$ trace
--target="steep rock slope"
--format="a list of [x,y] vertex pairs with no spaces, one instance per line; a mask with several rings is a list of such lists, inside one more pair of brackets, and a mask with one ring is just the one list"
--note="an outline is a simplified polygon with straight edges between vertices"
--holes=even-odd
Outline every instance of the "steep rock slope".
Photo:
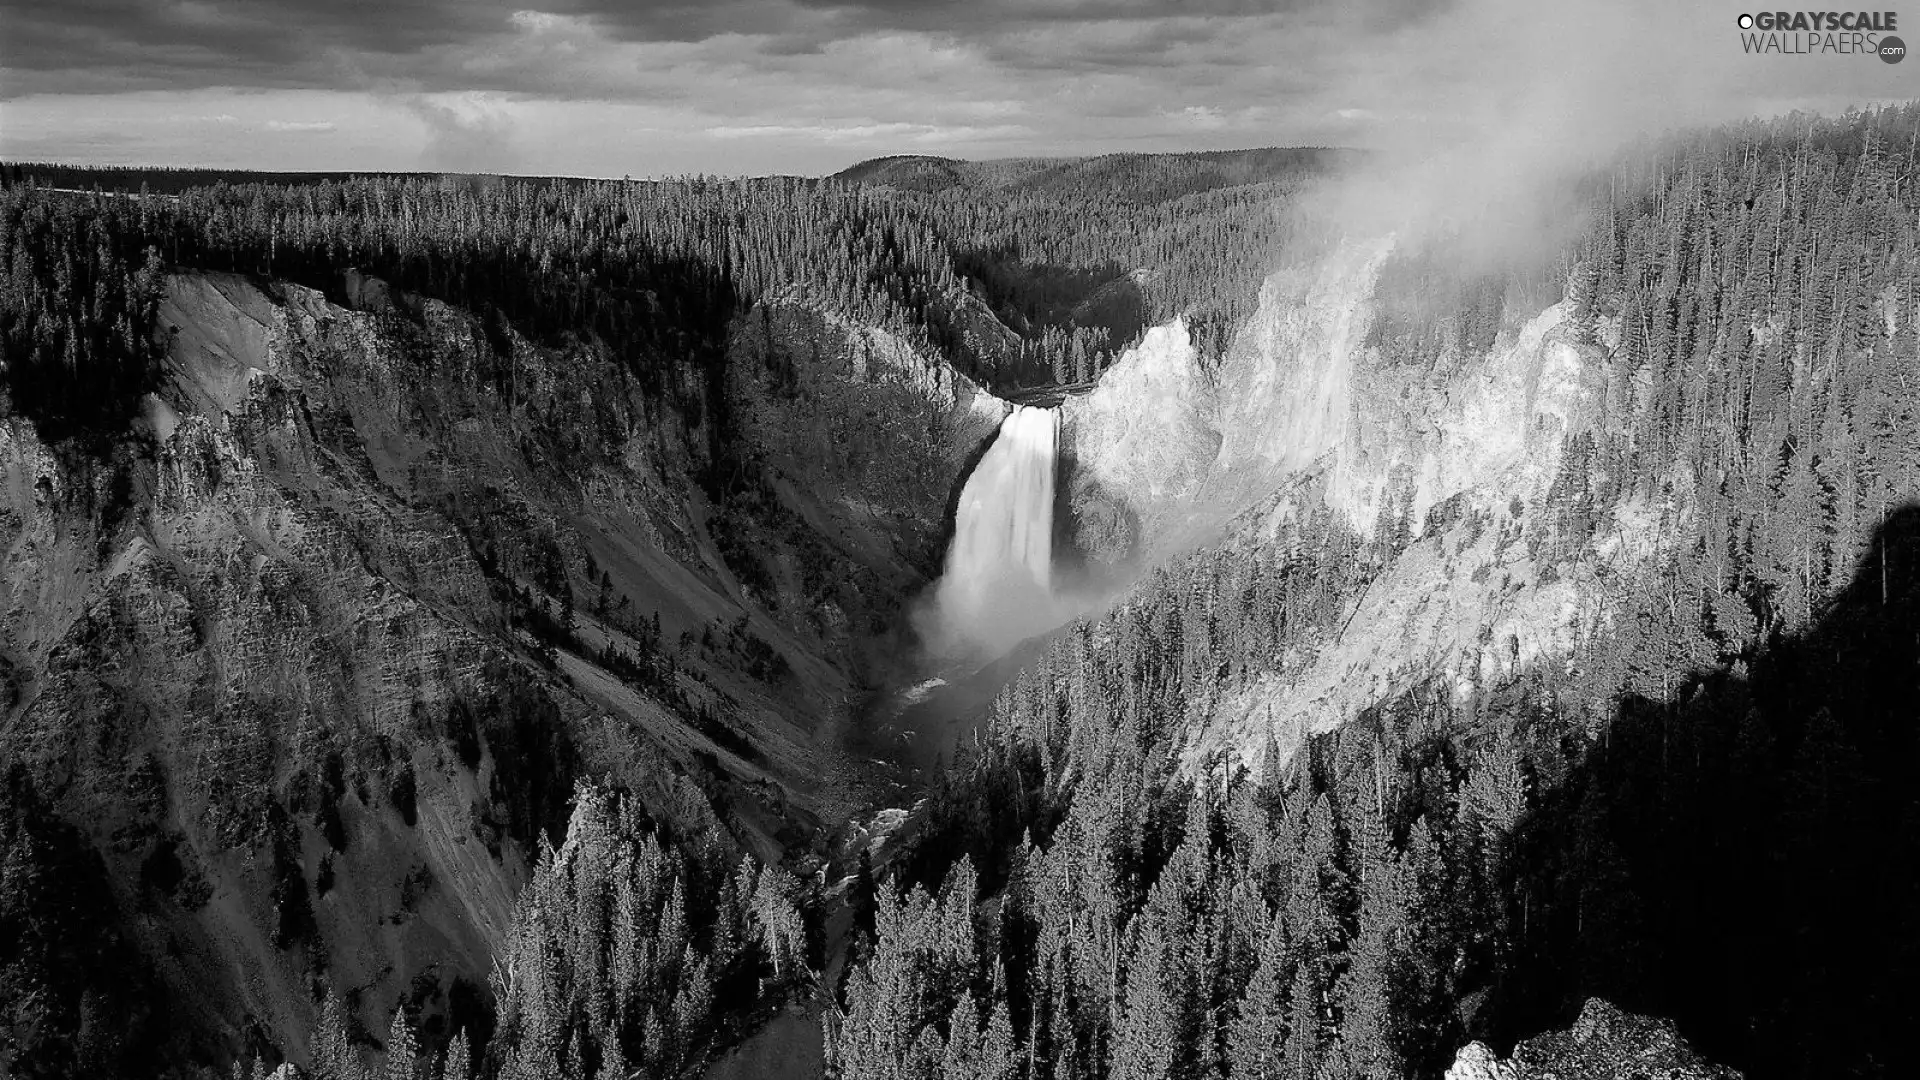
[[1068,398],[1063,404],[1063,486],[1069,511],[1060,524],[1070,532],[1074,548],[1098,564],[1113,566],[1144,555],[1143,546],[1151,535],[1169,533],[1175,526],[1167,518],[1190,506],[1217,455],[1221,437],[1211,375],[1203,369],[1184,320],[1153,328],[1106,373],[1095,392]]
[[[303,1052],[319,985],[343,991],[365,1031],[379,1032],[398,1001],[413,1003],[430,1038],[483,1018],[487,965],[539,837],[562,825],[572,776],[607,776],[637,792],[655,817],[697,828],[718,818],[745,845],[776,859],[840,803],[836,736],[861,675],[857,642],[924,578],[941,508],[902,493],[949,488],[994,410],[941,366],[861,328],[811,314],[809,393],[840,401],[871,441],[801,444],[759,376],[742,376],[702,422],[646,396],[591,340],[564,351],[533,346],[506,326],[350,274],[351,311],[310,290],[214,273],[169,278],[158,322],[169,340],[163,378],[135,426],[102,452],[43,442],[24,418],[0,421],[0,547],[6,562],[0,594],[0,747],[34,812],[75,826],[113,894],[99,922],[119,937],[126,984],[173,987],[144,1005],[150,1023],[126,1032],[125,1052],[215,1063],[239,1052]],[[724,463],[749,475],[714,481],[708,426],[736,422],[762,452],[818,465],[813,476],[764,476],[752,460]],[[757,341],[751,315],[735,329],[737,355]],[[791,355],[797,326],[780,325],[775,339]]]
[[1424,364],[1396,360],[1369,340],[1379,273],[1395,247],[1391,239],[1343,245],[1315,263],[1276,271],[1262,289],[1259,307],[1216,367],[1204,366],[1180,322],[1154,329],[1111,370],[1094,392],[1066,403],[1074,531],[1082,549],[1113,559],[1147,560],[1200,545],[1257,546],[1315,557],[1304,529],[1322,510],[1372,553],[1366,587],[1349,597],[1336,634],[1288,650],[1250,685],[1223,690],[1191,735],[1195,754],[1227,747],[1251,760],[1271,733],[1287,747],[1437,673],[1463,697],[1540,659],[1565,656],[1607,616],[1607,583],[1646,559],[1680,510],[1603,499],[1575,531],[1567,520],[1569,496],[1555,487],[1565,470],[1583,465],[1565,454],[1604,420],[1611,368],[1606,347],[1569,325],[1567,303],[1505,321],[1489,348],[1454,343]]

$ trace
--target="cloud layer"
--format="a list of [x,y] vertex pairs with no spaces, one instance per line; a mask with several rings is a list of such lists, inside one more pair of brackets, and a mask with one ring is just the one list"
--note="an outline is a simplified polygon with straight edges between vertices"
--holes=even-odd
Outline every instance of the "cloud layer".
[[1309,143],[1407,147],[1467,139],[1503,126],[1516,137],[1604,139],[1670,122],[1910,97],[1920,65],[1884,66],[1871,58],[1743,56],[1735,26],[1739,4],[1580,0],[1551,7],[1512,0],[986,0],[958,5],[937,0],[428,0],[406,4],[383,0],[0,0],[0,155],[105,162],[201,163],[272,168],[416,168],[649,175],[689,171],[818,173],[879,152],[924,152],[970,157]]

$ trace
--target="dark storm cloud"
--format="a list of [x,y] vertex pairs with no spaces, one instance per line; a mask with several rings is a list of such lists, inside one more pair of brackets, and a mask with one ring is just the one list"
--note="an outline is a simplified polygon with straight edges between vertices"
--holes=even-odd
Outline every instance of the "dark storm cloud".
[[[994,60],[1051,67],[1066,61],[1079,69],[1161,63],[1168,45],[1220,38],[1233,32],[1232,20],[1315,16],[1338,20],[1361,32],[1393,29],[1449,9],[1457,0],[974,0],[766,0],[707,5],[620,5],[609,0],[581,0],[581,6],[566,10],[589,16],[619,40],[694,40],[720,33],[764,35],[763,49],[774,55],[813,53],[832,40],[871,31],[912,31],[990,45]],[[1153,24],[1174,24],[1132,35],[1102,35],[1102,31],[1143,27]],[[697,26],[703,30],[674,32],[667,28]],[[1044,39],[1045,48],[1021,44]]]
[[1220,41],[1225,35],[1216,19],[1182,17],[1178,19],[1109,21],[1084,27],[1077,33],[1064,34],[1036,28],[998,33],[983,42],[986,57],[1012,68],[1066,72],[1089,72],[1151,68],[1178,68],[1193,62],[1195,49]]
[[322,0],[59,0],[0,0],[0,66],[8,70],[8,92],[92,92],[232,86],[265,88],[346,87],[403,72],[409,80],[440,88],[458,88],[465,82],[458,52],[515,36],[514,12],[535,8],[561,15],[585,15],[617,37],[638,40],[698,40],[750,21],[746,8],[767,11],[776,4],[669,2],[627,6],[566,1],[545,4],[491,0]]
[[854,13],[865,19],[901,28],[922,29],[960,29],[1004,26],[1013,23],[1097,22],[1159,19],[1171,17],[1244,17],[1267,16],[1318,8],[1365,9],[1370,13],[1393,13],[1409,17],[1443,5],[1444,0],[1363,0],[1353,3],[1333,3],[1326,0],[1108,0],[985,0],[975,3],[953,3],[948,0],[794,0],[800,6],[821,11]]
[[0,0],[0,64],[9,70],[10,91],[168,89],[209,85],[300,86],[324,82],[342,55],[401,58],[441,42],[475,36],[502,24],[505,9],[484,3],[391,4],[378,0],[337,0],[324,4],[274,0],[60,0]]
[[[986,0],[976,3],[923,0],[663,0],[628,4],[612,0],[330,0],[0,0],[0,59],[6,96],[34,93],[91,93],[212,87],[361,89],[403,85],[410,90],[503,90],[567,96],[566,54],[543,53],[536,42],[544,34],[600,43],[696,43],[732,35],[750,35],[755,51],[771,57],[814,55],[835,41],[871,32],[910,31],[982,45],[1000,62],[1033,69],[1057,66],[1081,70],[1179,63],[1180,51],[1229,33],[1235,19],[1276,16],[1341,19],[1355,26],[1395,24],[1429,14],[1445,0],[1370,0],[1356,5],[1329,0]],[[621,96],[617,77],[577,89],[582,96]],[[631,89],[653,97],[658,86]]]

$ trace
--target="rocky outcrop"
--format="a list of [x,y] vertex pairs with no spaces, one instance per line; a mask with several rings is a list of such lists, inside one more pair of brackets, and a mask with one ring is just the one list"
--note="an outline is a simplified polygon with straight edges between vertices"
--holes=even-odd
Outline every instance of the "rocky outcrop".
[[1472,350],[1456,341],[1414,364],[1370,344],[1376,282],[1394,244],[1390,239],[1343,244],[1312,265],[1279,270],[1263,286],[1259,308],[1215,364],[1202,363],[1179,321],[1155,329],[1116,363],[1093,392],[1067,402],[1063,455],[1072,463],[1069,512],[1081,548],[1103,561],[1148,560],[1199,545],[1295,551],[1307,522],[1324,529],[1327,512],[1381,560],[1332,633],[1302,644],[1250,682],[1199,704],[1191,744],[1196,756],[1227,748],[1255,760],[1270,733],[1285,747],[1344,722],[1373,703],[1439,675],[1463,696],[1501,681],[1537,659],[1567,655],[1607,618],[1609,591],[1601,582],[1629,576],[1687,511],[1684,498],[1656,508],[1621,499],[1592,506],[1576,537],[1568,536],[1565,492],[1554,489],[1568,466],[1586,483],[1585,464],[1563,460],[1574,437],[1596,431],[1621,388],[1607,349],[1570,331],[1566,304],[1508,316],[1490,347]]
[[956,345],[960,354],[982,380],[998,386],[1020,377],[1016,363],[1022,353],[1022,342],[1018,334],[1002,322],[991,307],[972,290],[956,290],[944,298],[947,323],[957,338]]
[[1152,535],[1172,531],[1171,516],[1188,507],[1218,452],[1220,435],[1213,392],[1183,319],[1152,329],[1107,372],[1095,393],[1071,397],[1063,403],[1062,470],[1068,513],[1063,515],[1072,547],[1100,565],[1119,565],[1136,555]]
[[1460,1050],[1454,1062],[1444,1074],[1446,1080],[1517,1080],[1516,1070],[1511,1064],[1503,1060],[1484,1044],[1476,1041],[1468,1044]]
[[1266,484],[1315,465],[1331,452],[1357,456],[1357,439],[1371,435],[1368,413],[1375,404],[1362,383],[1370,373],[1364,344],[1372,318],[1372,292],[1381,265],[1391,252],[1391,240],[1342,246],[1318,263],[1276,271],[1262,287],[1259,307],[1232,342],[1219,374],[1221,448],[1213,466],[1223,495],[1241,496],[1252,485]]
[[1739,1072],[1706,1061],[1678,1036],[1671,1021],[1627,1013],[1600,998],[1587,1001],[1574,1025],[1568,1031],[1543,1034],[1519,1043],[1510,1059],[1502,1060],[1482,1043],[1472,1042],[1462,1049],[1446,1073],[1446,1080],[1739,1080]]
[[1475,354],[1455,346],[1423,365],[1394,364],[1368,343],[1375,283],[1393,242],[1385,241],[1344,245],[1317,263],[1277,271],[1263,286],[1258,309],[1211,370],[1198,359],[1181,319],[1154,329],[1123,355],[1092,393],[1067,403],[1070,439],[1076,456],[1147,519],[1197,516],[1222,523],[1309,477],[1320,480],[1318,492],[1360,532],[1372,534],[1384,512],[1407,518],[1417,534],[1429,508],[1463,493],[1483,490],[1488,498],[1543,491],[1553,478],[1563,440],[1595,424],[1603,397],[1604,351],[1576,344],[1564,330],[1564,304],[1510,322],[1492,348]]

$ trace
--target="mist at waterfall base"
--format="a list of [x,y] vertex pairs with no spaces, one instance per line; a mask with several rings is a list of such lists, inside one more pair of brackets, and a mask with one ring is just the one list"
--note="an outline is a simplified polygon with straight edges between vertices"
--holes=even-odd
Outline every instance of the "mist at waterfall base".
[[962,486],[942,575],[916,603],[910,617],[920,648],[911,682],[886,696],[869,716],[870,731],[883,741],[873,749],[931,779],[978,726],[1000,688],[1043,646],[1045,635],[1098,605],[1111,591],[1084,583],[1075,559],[1058,560],[1054,544],[1054,514],[1059,464],[1060,414],[1054,409],[1015,405],[1004,419],[996,436]]
[[1020,642],[1057,627],[1084,609],[1082,601],[1061,591],[1054,566],[1054,512],[1060,415],[1054,409],[1016,405],[1003,421],[995,439],[964,484],[956,510],[954,531],[942,575],[913,615],[930,667],[951,677],[1006,654]]

